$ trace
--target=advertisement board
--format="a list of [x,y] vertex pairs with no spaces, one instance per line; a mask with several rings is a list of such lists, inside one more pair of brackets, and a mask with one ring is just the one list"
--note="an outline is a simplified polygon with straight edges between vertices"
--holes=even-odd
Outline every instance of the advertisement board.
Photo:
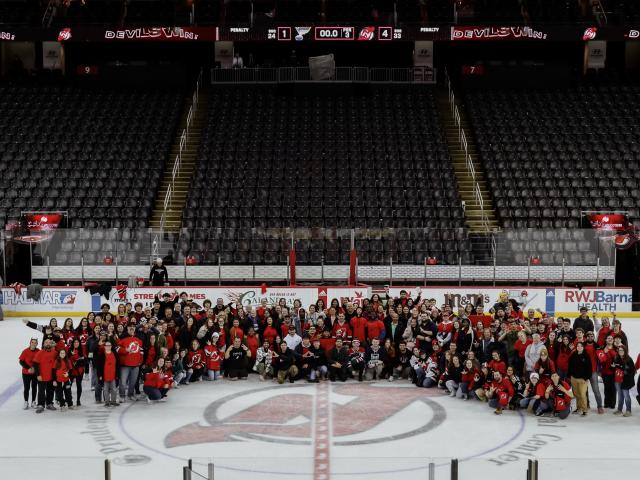
[[[117,290],[112,288],[108,301],[104,296],[87,292],[81,287],[43,287],[41,298],[37,302],[27,298],[27,291],[24,287],[19,295],[13,288],[3,287],[1,302],[6,317],[56,316],[73,317],[84,316],[90,311],[98,311],[103,303],[109,303],[114,312],[119,304],[140,302],[144,305],[151,305],[156,295],[166,292],[184,292],[200,306],[207,298],[215,304],[219,297],[225,304],[234,303],[256,308],[264,298],[270,305],[285,299],[287,305],[292,306],[296,299],[300,300],[304,309],[321,298],[327,306],[335,297],[341,303],[349,301],[360,307],[364,299],[371,297],[372,290],[369,286],[293,287],[251,287],[223,286],[219,287],[185,287],[169,288],[147,287]],[[614,311],[621,317],[632,316],[632,288],[589,288],[521,287],[487,288],[474,286],[464,287],[436,287],[422,288],[420,294],[417,287],[390,287],[389,292],[391,297],[400,296],[400,290],[407,290],[410,297],[415,298],[419,295],[424,299],[434,298],[438,306],[448,302],[456,309],[480,302],[488,309],[496,303],[501,293],[505,292],[520,305],[521,309],[539,309],[551,315],[574,317],[582,306],[603,316]]]

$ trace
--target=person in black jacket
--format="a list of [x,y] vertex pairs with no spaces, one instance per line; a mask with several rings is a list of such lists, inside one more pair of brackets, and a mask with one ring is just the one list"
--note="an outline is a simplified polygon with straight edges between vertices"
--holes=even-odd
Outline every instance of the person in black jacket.
[[577,330],[578,328],[582,328],[585,333],[589,332],[594,332],[594,324],[592,320],[588,316],[588,309],[585,307],[580,307],[580,316],[575,319],[573,323],[573,331]]
[[286,342],[281,342],[280,347],[276,360],[276,366],[278,383],[282,385],[287,377],[290,383],[293,383],[299,372],[297,365],[296,366],[298,356],[294,350],[288,348]]
[[159,256],[151,267],[149,279],[149,284],[152,286],[163,286],[169,284],[167,267],[163,265],[162,257],[161,259]]
[[[618,406],[613,415],[622,415],[623,403],[626,404],[626,410],[624,414],[625,418],[631,416],[631,405],[630,390],[634,385],[634,379],[636,371],[634,363],[628,354],[628,348],[624,345],[618,346],[618,353],[611,366],[614,370],[614,377],[616,380],[616,389],[618,396]],[[620,382],[620,377],[622,377]]]
[[572,353],[569,359],[568,374],[571,380],[572,390],[576,399],[577,405],[577,410],[573,413],[581,413],[583,417],[587,415],[588,407],[588,383],[591,377],[592,371],[592,365],[590,357],[586,354],[583,342],[577,342],[575,352]]
[[310,367],[309,381],[318,383],[322,379],[326,379],[328,372],[327,359],[325,351],[321,347],[320,340],[317,336],[313,342],[312,346],[310,350],[313,354],[313,357],[309,359]]
[[347,378],[347,369],[348,357],[346,348],[343,347],[343,342],[341,338],[337,338],[334,348],[331,349],[329,353],[329,377],[331,381],[335,381],[337,377],[340,381],[345,382]]

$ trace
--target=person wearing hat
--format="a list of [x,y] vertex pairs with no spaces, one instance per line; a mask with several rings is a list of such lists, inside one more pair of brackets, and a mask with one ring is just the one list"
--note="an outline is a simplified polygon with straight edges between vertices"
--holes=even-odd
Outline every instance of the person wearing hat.
[[580,308],[580,315],[574,320],[573,325],[573,331],[578,330],[576,329],[581,328],[585,333],[590,331],[594,333],[594,324],[592,320],[588,316],[588,309],[584,306]]
[[162,258],[158,257],[154,263],[151,267],[149,279],[149,285],[154,286],[163,286],[169,284],[168,273],[166,266],[164,266]]
[[520,407],[525,408],[531,413],[537,409],[542,398],[544,398],[546,387],[544,383],[540,382],[540,378],[539,374],[534,372],[530,374],[529,380],[523,392],[523,397],[520,401]]
[[298,345],[302,342],[302,339],[297,333],[295,325],[291,324],[288,328],[288,334],[284,337],[283,341],[287,343],[288,349],[295,350]]
[[219,337],[219,333],[213,332],[211,335],[204,348],[204,352],[206,360],[206,367],[207,371],[205,377],[202,377],[206,380],[214,381],[220,379],[220,368],[223,355],[221,353],[218,349],[217,344]]

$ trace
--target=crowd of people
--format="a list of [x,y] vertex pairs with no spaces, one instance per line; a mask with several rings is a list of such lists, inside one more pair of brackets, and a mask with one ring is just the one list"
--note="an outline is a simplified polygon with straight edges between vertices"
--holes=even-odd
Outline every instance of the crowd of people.
[[437,305],[435,299],[422,299],[420,289],[415,300],[404,289],[397,298],[375,294],[360,305],[334,299],[326,306],[321,299],[304,309],[298,299],[290,306],[283,298],[272,306],[264,299],[257,308],[206,300],[199,306],[184,292],[166,292],[151,305],[121,303],[114,314],[106,303],[99,312],[90,312],[76,324],[68,317],[60,326],[55,318],[44,326],[24,320],[26,325],[42,333],[42,341],[34,337],[19,357],[24,385],[24,409],[35,408],[38,414],[46,410],[71,409],[81,405],[84,376],[90,383],[95,402],[111,407],[143,398],[150,403],[164,400],[169,391],[200,381],[243,380],[254,374],[262,381],[294,382],[399,380],[404,378],[421,388],[438,388],[455,398],[487,402],[497,415],[505,409],[525,409],[534,414],[565,418],[572,412],[586,417],[591,408],[589,390],[593,395],[599,415],[610,409],[617,415],[631,416],[631,394],[640,360],[630,357],[628,339],[617,316],[599,318],[582,308],[577,319],[554,318],[539,310],[523,308],[504,292],[494,305],[469,304],[457,309],[451,304]]

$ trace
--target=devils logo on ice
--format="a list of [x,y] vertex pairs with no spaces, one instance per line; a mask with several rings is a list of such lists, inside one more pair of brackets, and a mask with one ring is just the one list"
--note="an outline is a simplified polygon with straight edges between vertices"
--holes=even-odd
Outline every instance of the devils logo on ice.
[[[312,419],[314,415],[314,396],[320,386],[298,385],[290,387],[278,386],[251,390],[224,397],[210,404],[204,411],[205,423],[196,422],[185,425],[170,432],[164,439],[165,447],[172,448],[198,444],[254,440],[274,443],[307,445],[312,444]],[[445,421],[446,413],[443,407],[429,398],[424,389],[387,387],[371,385],[342,384],[332,385],[330,395],[333,446],[351,446],[387,442],[412,437],[434,429]],[[423,411],[411,429],[390,435],[383,425],[411,406]]]

